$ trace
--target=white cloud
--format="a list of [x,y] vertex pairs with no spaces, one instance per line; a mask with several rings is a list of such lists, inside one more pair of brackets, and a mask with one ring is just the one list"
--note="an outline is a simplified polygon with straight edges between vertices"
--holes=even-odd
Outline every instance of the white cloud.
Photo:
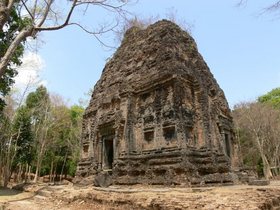
[[34,87],[43,84],[41,85],[46,85],[46,81],[41,80],[41,74],[45,66],[45,63],[41,56],[35,53],[29,52],[25,54],[24,55],[22,59],[22,64],[21,66],[17,68],[18,74],[15,78],[15,87],[21,90],[25,89],[30,86]]

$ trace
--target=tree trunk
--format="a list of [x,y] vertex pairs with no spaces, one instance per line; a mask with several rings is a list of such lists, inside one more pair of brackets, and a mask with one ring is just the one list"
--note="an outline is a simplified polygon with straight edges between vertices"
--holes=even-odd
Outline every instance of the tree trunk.
[[2,186],[3,182],[2,184],[3,178],[3,165],[2,161],[4,160],[4,156],[2,151],[2,147],[0,150],[0,186]]
[[5,166],[4,167],[4,177],[2,178],[4,178],[3,182],[3,186],[6,187],[7,187],[9,180],[9,166],[7,165]]
[[8,14],[8,10],[6,6],[3,1],[4,0],[1,0],[0,3],[0,33],[3,32],[3,28],[5,24],[7,21]]
[[24,176],[24,183],[27,183],[28,177],[28,172],[29,174],[28,168],[29,170],[29,166],[30,165],[26,164]]
[[32,26],[28,26],[18,33],[18,34],[9,47],[2,58],[0,60],[0,76],[1,78],[4,74],[7,66],[13,55],[20,43],[26,39],[27,37],[31,36],[34,28]]
[[266,179],[269,179],[273,177],[271,170],[270,165],[265,155],[263,154],[261,154],[261,156],[263,163],[263,172]]
[[61,183],[62,179],[64,169],[66,162],[68,154],[66,152],[64,159],[63,165],[61,171],[60,177],[60,181]]
[[28,179],[27,177],[28,182],[31,181],[31,175],[30,177],[31,173],[31,166],[32,165],[28,166]]
[[33,181],[35,184],[38,180],[38,176],[40,175],[41,167],[42,160],[44,152],[44,141],[40,149],[40,151],[38,155],[38,157],[36,165],[36,169],[35,176]]
[[49,182],[51,183],[52,182],[53,172],[53,161],[54,163],[53,158],[51,162],[51,167],[49,177]]
[[38,180],[38,176],[40,175],[41,167],[42,158],[42,154],[43,150],[42,152],[43,149],[41,147],[40,153],[39,153],[36,165],[36,170],[33,182],[36,183]]
[[10,177],[11,171],[10,171],[12,163],[11,151],[12,137],[10,137],[9,140],[8,145],[9,145],[7,149],[6,160],[5,159],[6,164],[4,166],[4,187],[7,187]]
[[56,162],[53,174],[53,183],[55,183],[55,180],[57,176],[57,164]]
[[19,168],[17,176],[17,183],[20,183],[22,180],[22,172],[23,174],[22,165],[21,163],[19,166]]
[[261,139],[257,134],[257,132],[255,132],[256,134],[256,144],[260,154],[263,164],[263,172],[266,179],[269,179],[273,177],[271,170],[270,164],[269,163],[264,153],[264,150],[262,146],[264,144],[260,143],[264,141],[262,140]]

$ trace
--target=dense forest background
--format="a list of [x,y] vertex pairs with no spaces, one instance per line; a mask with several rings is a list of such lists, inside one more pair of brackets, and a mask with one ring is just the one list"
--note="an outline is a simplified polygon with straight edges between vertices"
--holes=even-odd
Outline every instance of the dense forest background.
[[16,100],[16,94],[11,94],[6,97],[6,105],[0,116],[0,177],[1,185],[6,186],[10,180],[15,182],[30,181],[37,182],[40,176],[49,175],[48,181],[52,182],[67,178],[67,175],[73,177],[75,173],[77,163],[79,156],[79,142],[81,131],[81,121],[84,110],[82,106],[75,105],[68,108],[63,98],[57,95],[48,93],[47,89],[43,86],[39,86],[35,91],[29,93],[25,99]]
[[280,170],[280,120],[280,88],[277,88],[264,95],[259,97],[256,101],[250,102],[243,102],[235,106],[233,110],[233,117],[236,129],[236,134],[239,141],[240,154],[242,161],[244,167],[254,171],[260,176],[265,176],[267,179],[279,176]]

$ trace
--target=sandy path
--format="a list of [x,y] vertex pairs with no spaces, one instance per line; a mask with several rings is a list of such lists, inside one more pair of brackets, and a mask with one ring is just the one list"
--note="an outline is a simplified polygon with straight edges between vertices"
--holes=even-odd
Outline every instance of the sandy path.
[[217,209],[280,209],[280,183],[279,181],[267,186],[255,186],[241,185],[221,187],[195,188],[180,188],[160,187],[138,186],[129,187],[119,186],[115,186],[107,188],[96,188],[91,186],[84,188],[74,187],[70,185],[52,186],[43,185],[39,187],[37,186],[31,186],[28,192],[21,192],[10,190],[0,191],[0,210],[64,210],[113,209],[134,209],[132,210],[142,209]]

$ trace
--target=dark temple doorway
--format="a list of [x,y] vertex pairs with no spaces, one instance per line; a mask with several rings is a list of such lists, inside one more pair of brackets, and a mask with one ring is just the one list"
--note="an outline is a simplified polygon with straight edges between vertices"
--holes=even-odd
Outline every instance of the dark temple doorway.
[[225,140],[225,147],[226,153],[228,157],[231,157],[231,148],[229,134],[225,133],[225,138],[224,136]]
[[103,169],[106,170],[111,170],[113,166],[114,151],[113,142],[113,138],[105,138],[103,141],[104,150],[103,151]]
[[112,123],[106,123],[108,124],[101,125],[100,128],[99,127],[102,143],[101,153],[102,157],[102,170],[112,170],[113,166],[114,156],[114,150],[115,150],[114,146],[115,130],[113,127],[114,124]]

